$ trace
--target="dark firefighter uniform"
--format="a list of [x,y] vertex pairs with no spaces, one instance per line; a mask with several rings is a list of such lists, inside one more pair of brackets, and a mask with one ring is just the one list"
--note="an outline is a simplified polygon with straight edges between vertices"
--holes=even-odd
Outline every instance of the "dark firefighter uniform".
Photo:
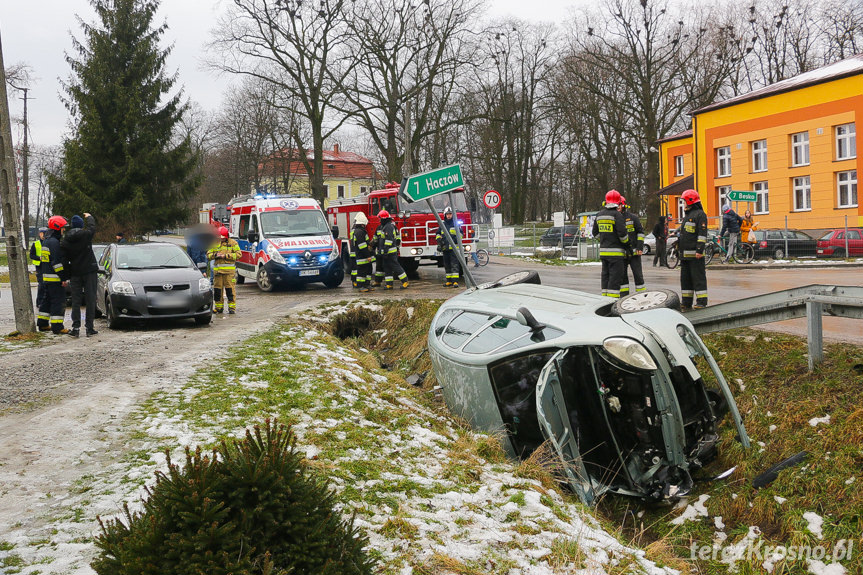
[[620,287],[626,276],[626,265],[625,258],[632,251],[629,245],[629,237],[626,230],[625,217],[615,208],[605,207],[596,214],[592,232],[593,236],[600,236],[600,257],[602,265],[601,280],[602,295],[616,298],[620,298]]
[[379,227],[376,233],[376,237],[378,241],[378,251],[383,261],[383,268],[385,289],[392,289],[394,278],[401,282],[403,289],[408,287],[407,275],[401,266],[398,260],[398,256],[400,241],[400,234],[392,218],[383,218]]
[[64,326],[65,304],[65,291],[62,284],[67,275],[63,263],[60,244],[61,232],[58,230],[50,229],[45,240],[41,244],[41,263],[39,268],[45,287],[44,297],[38,308],[37,325],[40,331],[51,331],[55,334],[68,333]]
[[[643,275],[642,262],[642,258],[637,252],[643,251],[644,239],[645,235],[643,226],[639,218],[627,209],[622,207],[621,212],[623,214],[629,239],[629,245],[634,251],[631,256],[626,259],[626,267],[632,270],[633,279],[635,283],[635,292],[640,292],[646,289]],[[628,272],[625,267],[623,281],[619,291],[622,298],[630,293],[629,287]]]
[[356,223],[350,233],[350,252],[351,260],[354,265],[352,272],[352,279],[356,284],[360,291],[367,292],[371,290],[372,274],[372,264],[374,260],[373,251],[373,246],[370,245],[367,230],[365,225],[360,223]]
[[40,238],[31,244],[29,254],[32,265],[35,265],[37,280],[37,286],[36,307],[38,309],[45,297],[45,285],[43,279],[41,270],[42,238],[45,232],[40,230]]
[[679,247],[681,262],[681,293],[682,307],[687,308],[693,306],[693,299],[695,299],[695,308],[706,307],[708,304],[708,297],[706,271],[706,264],[704,258],[698,258],[696,254],[703,254],[707,239],[707,233],[708,219],[699,201],[688,207],[680,226]]
[[[458,281],[460,273],[460,265],[453,246],[458,245],[458,239],[452,212],[448,212],[444,218],[444,229],[438,229],[436,236],[437,244],[442,253],[444,267],[445,269],[445,281],[444,285],[447,287],[459,287]],[[452,244],[444,237],[447,232],[452,240]]]
[[242,253],[236,241],[228,237],[221,237],[218,243],[214,244],[207,252],[208,259],[214,260],[213,271],[214,309],[215,313],[222,313],[224,308],[223,295],[223,289],[227,298],[229,313],[235,313],[236,307],[235,295],[236,267],[235,262],[241,258]]

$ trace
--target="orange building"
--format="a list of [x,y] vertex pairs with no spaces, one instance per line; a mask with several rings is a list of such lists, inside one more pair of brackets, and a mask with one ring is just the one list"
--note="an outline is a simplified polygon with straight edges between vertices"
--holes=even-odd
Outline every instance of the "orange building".
[[858,55],[733,98],[692,111],[692,130],[659,141],[661,181],[667,212],[677,217],[681,182],[687,177],[699,193],[708,216],[717,217],[730,192],[749,192],[755,201],[730,201],[739,215],[749,208],[761,227],[819,230],[838,227],[863,225],[863,206],[858,202],[857,189],[858,157],[856,151],[856,119],[863,111],[863,55]]

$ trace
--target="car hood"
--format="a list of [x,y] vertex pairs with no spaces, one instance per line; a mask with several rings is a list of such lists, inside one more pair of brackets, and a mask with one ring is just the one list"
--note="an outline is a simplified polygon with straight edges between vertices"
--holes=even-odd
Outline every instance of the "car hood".
[[165,268],[143,269],[138,270],[134,269],[115,269],[112,279],[114,281],[127,281],[134,284],[173,283],[192,282],[203,277],[200,271],[190,267],[185,268]]

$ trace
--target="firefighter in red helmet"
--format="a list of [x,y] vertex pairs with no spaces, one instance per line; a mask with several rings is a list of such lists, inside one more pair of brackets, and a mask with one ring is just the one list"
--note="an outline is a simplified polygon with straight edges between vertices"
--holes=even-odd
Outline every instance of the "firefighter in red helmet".
[[618,209],[622,199],[620,194],[615,190],[611,190],[606,194],[604,208],[596,214],[592,231],[593,237],[600,236],[600,257],[602,265],[601,280],[602,295],[616,298],[620,298],[620,287],[626,277],[626,257],[632,253],[624,216]]
[[683,192],[681,196],[685,205],[685,214],[680,226],[679,245],[681,268],[681,299],[682,309],[699,309],[708,306],[708,297],[706,271],[706,266],[704,258],[704,250],[707,240],[707,231],[708,219],[701,205],[699,194],[694,190],[689,189]]
[[67,277],[67,273],[64,267],[60,244],[61,232],[67,225],[67,221],[64,217],[56,215],[48,219],[48,231],[45,239],[42,243],[40,270],[45,287],[44,297],[38,309],[37,320],[37,326],[40,331],[51,331],[55,334],[64,334],[70,331],[64,328],[65,304],[65,292],[63,284]]
[[379,253],[383,259],[384,289],[392,289],[394,279],[398,279],[403,290],[409,286],[406,273],[398,261],[400,240],[400,234],[388,211],[382,209],[378,214],[380,224],[376,233]]
[[242,254],[238,244],[235,240],[229,237],[228,229],[223,226],[219,228],[219,240],[207,252],[207,258],[214,261],[213,271],[214,275],[214,311],[221,314],[224,308],[223,295],[224,291],[228,301],[228,314],[234,314],[236,309],[235,285],[236,279],[236,267],[235,262],[240,259]]

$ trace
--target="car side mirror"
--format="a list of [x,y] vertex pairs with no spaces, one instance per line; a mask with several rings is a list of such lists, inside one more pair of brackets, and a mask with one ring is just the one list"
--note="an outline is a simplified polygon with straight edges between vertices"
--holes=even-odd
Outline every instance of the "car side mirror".
[[516,313],[516,318],[519,323],[530,328],[533,333],[542,331],[547,326],[539,322],[536,319],[528,309],[524,307],[520,307]]
[[248,242],[255,243],[259,240],[259,236],[258,232],[254,230],[250,230],[247,234],[246,239],[247,237]]
[[335,237],[339,237],[339,227],[336,225],[335,225],[331,227],[331,232],[334,238]]

